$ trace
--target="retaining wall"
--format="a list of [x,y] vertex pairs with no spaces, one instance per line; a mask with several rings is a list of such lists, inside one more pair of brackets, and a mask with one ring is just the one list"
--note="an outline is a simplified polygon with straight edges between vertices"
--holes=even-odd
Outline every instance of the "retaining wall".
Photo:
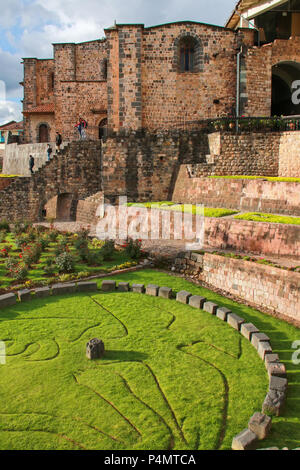
[[196,204],[203,204],[207,207],[219,207],[238,210],[239,211],[257,211],[269,213],[276,213],[289,215],[300,216],[300,183],[292,182],[283,182],[260,180],[216,178],[194,177],[190,177],[188,165],[181,165],[180,170],[175,187],[172,200],[176,202]]
[[[5,152],[3,160],[3,165],[2,174],[11,174],[23,176],[30,176],[29,163],[29,156],[31,155],[34,157],[35,163],[34,169],[35,171],[42,167],[47,161],[47,143],[23,144],[19,145],[15,143],[13,144],[6,145]],[[53,151],[52,156],[55,152],[55,143],[50,143]]]

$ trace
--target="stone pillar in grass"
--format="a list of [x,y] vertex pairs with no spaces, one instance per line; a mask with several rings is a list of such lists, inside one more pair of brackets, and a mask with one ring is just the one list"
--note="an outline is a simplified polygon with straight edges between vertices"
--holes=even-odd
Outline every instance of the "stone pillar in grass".
[[95,338],[94,338],[87,343],[86,348],[86,354],[87,358],[92,360],[96,359],[100,359],[104,356],[105,350],[103,341],[99,339]]

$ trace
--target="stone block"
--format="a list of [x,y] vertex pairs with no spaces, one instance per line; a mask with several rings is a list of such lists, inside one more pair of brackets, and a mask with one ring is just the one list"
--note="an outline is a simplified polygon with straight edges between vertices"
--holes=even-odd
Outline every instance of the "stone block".
[[177,301],[184,304],[188,304],[189,300],[192,295],[192,294],[186,291],[181,291],[177,293],[176,300]]
[[204,303],[203,308],[204,311],[209,313],[213,315],[217,315],[216,314],[218,307],[218,305],[212,302],[208,301]]
[[279,358],[278,354],[277,354],[271,353],[273,354],[267,354],[265,357],[265,365],[267,369],[269,364],[279,362]]
[[159,286],[151,284],[149,284],[146,288],[146,294],[152,296],[158,296]]
[[26,289],[18,291],[18,297],[20,301],[28,301],[32,299],[31,291],[29,289]]
[[161,297],[165,298],[170,299],[172,298],[172,294],[173,292],[171,288],[167,287],[160,287],[159,290],[159,294],[158,292],[159,297]]
[[102,291],[107,292],[111,292],[116,290],[116,281],[108,280],[102,282],[102,288],[101,286]]
[[264,414],[257,412],[251,418],[248,424],[248,428],[254,433],[255,433],[259,440],[262,440],[266,438],[269,434],[271,428],[272,420],[270,417]]
[[256,441],[257,443],[257,438],[256,434],[249,429],[246,429],[233,438],[232,445],[232,450],[250,450],[254,448]]
[[100,340],[96,338],[89,341],[86,346],[86,354],[87,358],[92,360],[95,359],[99,359],[103,357],[105,352],[104,343]]
[[202,309],[205,302],[206,302],[206,298],[205,298],[201,296],[195,295],[196,296],[191,296],[189,299],[189,305],[196,308],[201,309]]
[[270,339],[266,334],[257,332],[259,333],[253,333],[251,339],[251,343],[258,351],[259,343],[262,341],[270,341]]
[[84,292],[97,291],[98,287],[97,286],[97,282],[94,282],[86,281],[84,282],[78,282],[77,285],[77,291],[80,292]]
[[264,414],[268,414],[276,416],[280,416],[282,410],[285,402],[285,396],[286,398],[285,392],[283,392],[276,390],[269,390],[268,394],[267,394],[262,407],[262,411]]
[[229,313],[227,317],[227,323],[231,326],[238,331],[240,331],[241,326],[244,322],[244,319],[233,313]]
[[272,390],[276,390],[280,392],[286,392],[288,384],[288,382],[286,378],[275,376],[271,376],[270,380],[269,389]]
[[16,299],[17,301],[16,295],[12,293],[8,293],[10,294],[5,294],[0,296],[0,309],[16,304]]
[[142,295],[145,291],[145,287],[144,284],[133,284],[132,287],[132,291],[136,293],[141,293]]
[[258,353],[262,360],[264,360],[266,355],[272,353],[272,348],[269,342],[267,341],[260,341],[258,345]]
[[48,297],[51,293],[51,289],[48,287],[41,287],[43,288],[39,288],[35,289],[35,297],[37,298],[41,298]]
[[268,374],[270,378],[273,376],[279,377],[286,378],[287,374],[286,373],[286,368],[284,364],[278,362],[276,363],[269,363],[267,367]]
[[232,313],[231,310],[230,310],[225,307],[218,307],[216,312],[216,316],[223,321],[227,321],[227,318],[228,314]]
[[75,283],[61,284],[60,283],[52,286],[52,294],[55,295],[59,295],[75,293],[76,291],[76,285]]
[[259,333],[259,330],[251,323],[245,323],[241,325],[241,333],[247,340],[251,341],[252,335],[255,333]]
[[120,292],[129,292],[130,286],[129,287],[129,282],[119,282],[117,290]]

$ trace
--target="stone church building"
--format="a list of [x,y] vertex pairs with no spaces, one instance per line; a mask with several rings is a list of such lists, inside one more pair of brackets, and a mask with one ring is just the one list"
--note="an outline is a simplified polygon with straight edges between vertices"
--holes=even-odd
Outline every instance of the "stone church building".
[[300,0],[276,1],[240,0],[225,27],[186,21],[147,27],[142,24],[117,24],[105,30],[105,38],[78,44],[71,43],[53,44],[54,59],[24,58],[24,97],[23,106],[25,143],[54,141],[56,131],[60,132],[65,140],[73,140],[76,135],[75,126],[80,115],[88,121],[88,137],[95,139],[101,138],[106,128],[114,131],[146,129],[150,131],[175,128],[183,122],[219,117],[289,115],[300,114],[300,108],[291,102],[291,84],[300,77]]

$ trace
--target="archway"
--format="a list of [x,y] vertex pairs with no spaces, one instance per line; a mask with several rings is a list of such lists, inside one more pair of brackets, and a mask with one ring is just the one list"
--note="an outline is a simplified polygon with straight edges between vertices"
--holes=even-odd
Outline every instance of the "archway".
[[98,127],[99,129],[99,139],[101,140],[106,137],[107,133],[107,125],[108,123],[107,118],[101,120]]
[[77,196],[73,194],[69,193],[63,193],[58,195],[51,198],[46,204],[42,204],[40,210],[40,220],[51,219],[58,221],[76,221],[76,216],[78,201]]
[[300,105],[294,104],[292,100],[292,95],[293,91],[292,86],[293,82],[300,79],[300,63],[288,61],[284,62],[280,62],[272,67],[272,101],[271,116],[285,116],[300,115]]
[[49,132],[47,124],[40,124],[39,127],[38,133],[38,137],[39,143],[45,143],[49,142]]

